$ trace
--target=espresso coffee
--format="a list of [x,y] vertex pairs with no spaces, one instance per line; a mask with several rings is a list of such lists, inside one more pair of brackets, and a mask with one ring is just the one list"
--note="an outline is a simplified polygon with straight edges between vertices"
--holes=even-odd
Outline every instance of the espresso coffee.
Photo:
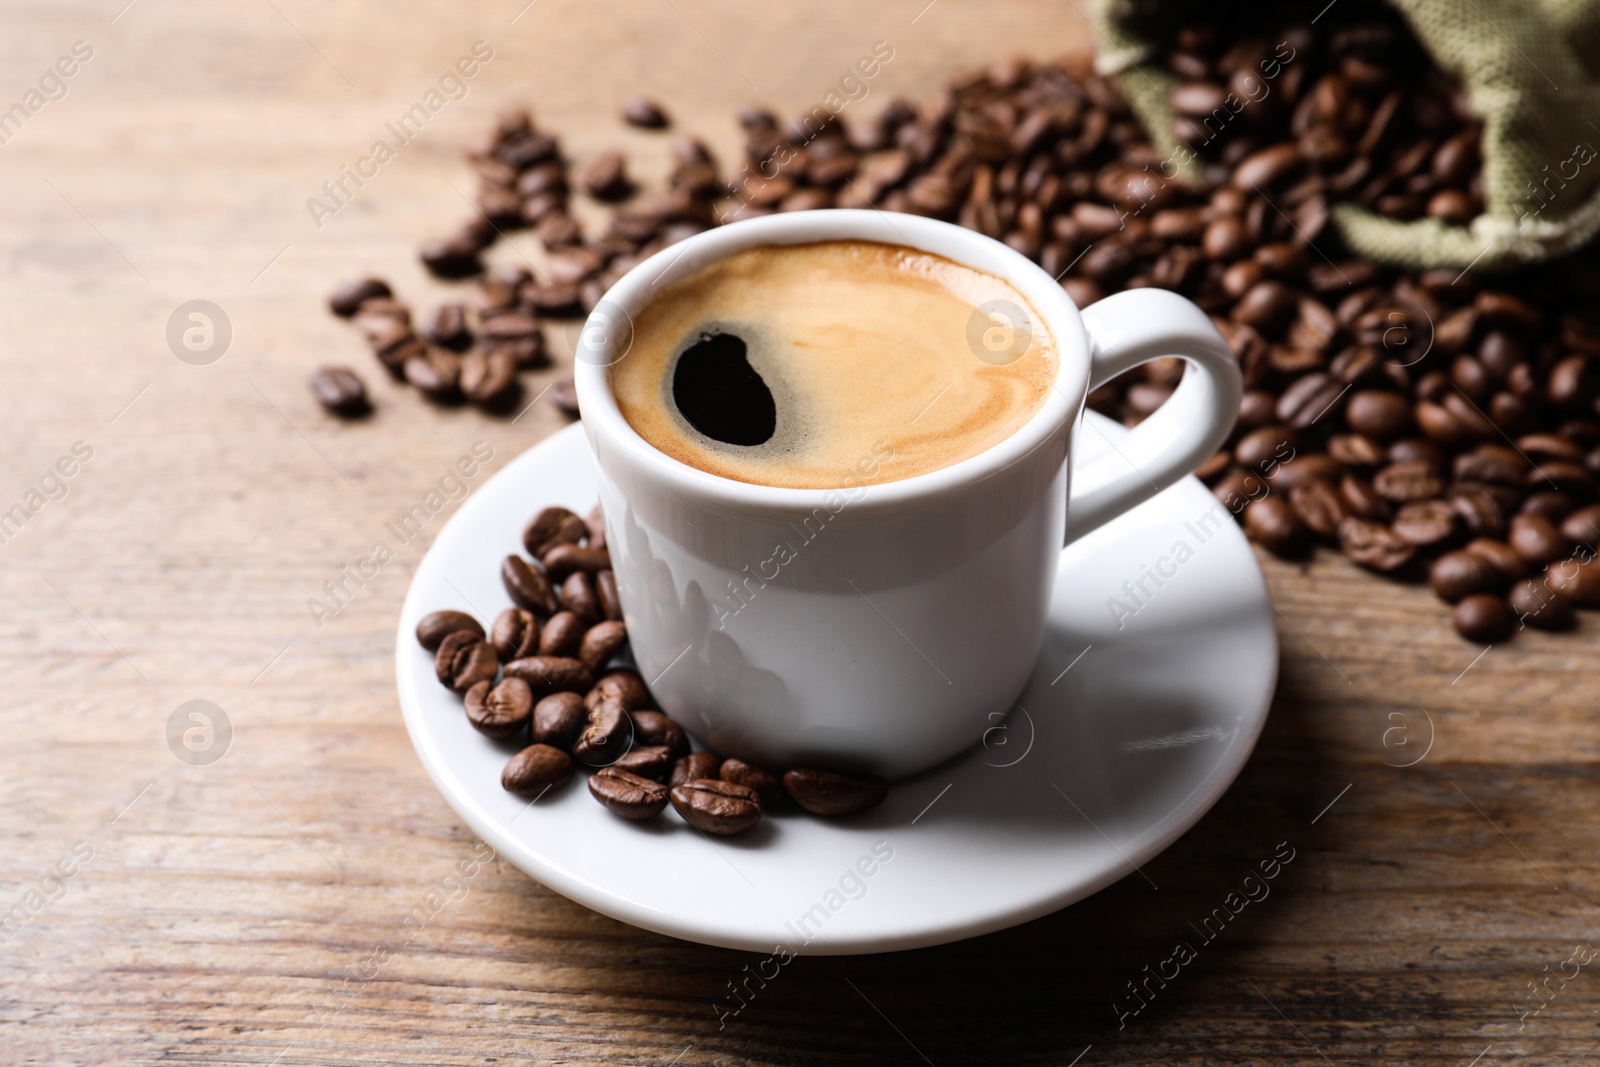
[[699,470],[748,483],[791,488],[836,488],[898,480],[943,468],[981,453],[1016,432],[1037,411],[1053,387],[1058,365],[1056,345],[1023,295],[1002,279],[926,252],[867,241],[835,241],[798,245],[756,247],[719,260],[666,287],[636,316],[632,348],[610,371],[611,388],[626,422],[656,449]]

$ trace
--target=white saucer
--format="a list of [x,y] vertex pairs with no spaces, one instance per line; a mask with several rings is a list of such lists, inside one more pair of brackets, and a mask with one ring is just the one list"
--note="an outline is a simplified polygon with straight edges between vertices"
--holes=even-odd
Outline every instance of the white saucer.
[[[471,829],[521,870],[573,900],[628,923],[684,939],[765,953],[852,954],[935,945],[1005,928],[1055,911],[1131,874],[1192,826],[1220,797],[1243,766],[1265,721],[1276,678],[1278,646],[1264,579],[1242,533],[1198,480],[1187,479],[1065,550],[1039,665],[1015,712],[964,757],[894,787],[882,807],[846,821],[824,821],[796,812],[770,816],[750,835],[712,840],[668,812],[643,826],[614,817],[590,797],[581,776],[532,805],[500,788],[500,771],[515,747],[490,742],[468,724],[459,698],[440,686],[413,632],[422,615],[444,607],[470,611],[486,624],[509,603],[498,576],[500,559],[520,549],[520,530],[531,513],[551,502],[586,511],[596,498],[588,445],[576,424],[527,451],[478,489],[445,526],[417,570],[400,616],[396,655],[399,697],[414,746],[441,793]],[[1126,430],[1090,412],[1075,444],[1081,459],[1103,451]],[[1127,605],[1120,630],[1108,601],[1113,596]],[[1130,598],[1122,585],[1142,579],[1146,595]],[[1180,562],[1171,553],[1179,540],[1194,554]],[[1146,569],[1168,572],[1159,587]]]

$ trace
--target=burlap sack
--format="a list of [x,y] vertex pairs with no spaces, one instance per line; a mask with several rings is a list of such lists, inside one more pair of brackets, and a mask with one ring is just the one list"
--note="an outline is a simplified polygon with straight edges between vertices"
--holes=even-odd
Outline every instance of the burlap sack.
[[[1449,267],[1488,271],[1549,259],[1580,247],[1600,230],[1600,76],[1600,3],[1595,0],[1391,0],[1438,66],[1467,86],[1471,108],[1483,120],[1483,214],[1465,228],[1430,219],[1406,222],[1378,216],[1352,203],[1336,205],[1332,222],[1353,252],[1387,263],[1416,268]],[[1097,64],[1102,73],[1114,75],[1155,143],[1169,153],[1176,150],[1169,93],[1178,80],[1164,68],[1156,39],[1192,12],[1203,16],[1210,7],[1187,0],[1100,0],[1095,16],[1102,39]],[[1311,18],[1317,11],[1298,5],[1261,5],[1261,29],[1290,17]]]

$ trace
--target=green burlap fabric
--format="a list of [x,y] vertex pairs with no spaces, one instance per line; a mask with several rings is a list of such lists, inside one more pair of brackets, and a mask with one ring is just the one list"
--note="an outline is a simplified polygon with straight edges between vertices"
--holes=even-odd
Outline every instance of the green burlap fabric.
[[[1407,222],[1381,217],[1351,203],[1335,205],[1331,219],[1352,251],[1382,262],[1416,268],[1475,266],[1475,270],[1505,269],[1558,256],[1587,243],[1600,227],[1600,0],[1390,0],[1440,68],[1466,85],[1472,109],[1483,119],[1483,185],[1485,212],[1465,228],[1429,219]],[[1163,65],[1161,40],[1192,12],[1203,17],[1214,6],[1185,0],[1100,0],[1095,16],[1101,37],[1098,69],[1114,76],[1157,146],[1175,152],[1169,94],[1177,80]],[[1308,19],[1318,13],[1314,7],[1261,5],[1260,30],[1293,15]]]

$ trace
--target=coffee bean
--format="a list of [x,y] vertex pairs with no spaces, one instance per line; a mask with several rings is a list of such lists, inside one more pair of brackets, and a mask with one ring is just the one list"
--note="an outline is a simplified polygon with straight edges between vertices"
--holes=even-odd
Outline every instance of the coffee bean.
[[664,746],[649,746],[636,744],[616,760],[610,766],[659,782],[665,782],[675,761],[669,749]]
[[624,121],[633,126],[648,129],[663,129],[670,124],[665,112],[657,103],[645,98],[636,96],[629,99],[624,105],[622,114]]
[[756,790],[733,782],[716,779],[697,779],[671,787],[670,796],[673,807],[686,822],[705,833],[720,835],[735,835],[752,829],[759,823],[762,813],[760,797]]
[[1557,434],[1545,433],[1530,433],[1517,437],[1515,450],[1535,461],[1542,460],[1563,461],[1575,463],[1581,463],[1584,457],[1584,450],[1570,440]]
[[558,608],[555,594],[543,570],[517,556],[507,556],[502,565],[501,572],[502,582],[509,596],[519,606],[541,615],[552,615]]
[[1456,456],[1452,465],[1452,472],[1457,481],[1484,482],[1505,485],[1521,485],[1524,475],[1530,468],[1526,460],[1513,449],[1495,444],[1479,444],[1470,451]]
[[545,696],[534,705],[531,716],[531,731],[533,740],[565,751],[569,750],[587,724],[588,716],[582,698],[576,692],[557,692]]
[[479,256],[482,246],[462,234],[449,238],[426,242],[419,248],[419,258],[430,273],[442,279],[456,279],[483,273],[483,264]]
[[1474,298],[1474,308],[1482,320],[1493,325],[1512,329],[1538,327],[1543,319],[1536,307],[1512,293],[1482,290]]
[[1546,387],[1546,395],[1549,402],[1557,408],[1570,409],[1578,408],[1592,401],[1600,386],[1600,375],[1594,359],[1584,352],[1562,358],[1549,372]]
[[[547,366],[549,362],[544,335],[537,319],[525,313],[512,311],[492,316],[484,321],[480,331],[480,339],[484,352],[502,352],[510,356],[520,369],[538,369]],[[518,291],[525,299],[528,290],[525,285]]]
[[551,506],[543,509],[534,516],[524,528],[522,535],[522,543],[530,555],[537,557],[549,548],[562,543],[576,543],[584,539],[587,533],[587,527],[575,513],[564,507]]
[[604,201],[615,201],[625,199],[632,194],[634,187],[627,175],[625,158],[621,152],[609,151],[600,154],[585,169],[580,180],[585,190],[594,198]]
[[1299,297],[1290,289],[1278,281],[1261,281],[1249,289],[1240,299],[1232,312],[1235,321],[1269,334],[1275,333],[1283,328],[1296,311]]
[[473,337],[467,321],[464,305],[458,302],[448,302],[438,306],[431,315],[423,329],[423,335],[430,341],[442,347],[457,350],[464,350],[472,345]]
[[1470,198],[1462,191],[1454,189],[1439,190],[1428,202],[1426,212],[1427,216],[1455,225],[1464,225],[1470,222],[1476,214],[1476,209]]
[[1574,509],[1575,501],[1567,493],[1555,491],[1534,492],[1524,499],[1518,509],[1518,514],[1539,515],[1559,526]]
[[755,765],[736,758],[727,758],[721,766],[717,775],[721,780],[734,783],[755,791],[759,797],[763,808],[768,808],[782,801],[787,796],[783,784],[777,777]]
[[1570,628],[1575,620],[1574,605],[1567,597],[1555,591],[1543,581],[1527,579],[1513,585],[1508,597],[1509,607],[1516,616],[1519,624],[1545,630],[1558,631]]
[[1526,576],[1531,571],[1526,561],[1506,542],[1488,538],[1475,538],[1465,546],[1463,550],[1478,556],[1491,564],[1501,576],[1503,585]]
[[1459,530],[1459,522],[1454,507],[1449,502],[1435,500],[1431,501],[1415,501],[1401,506],[1397,511],[1391,525],[1393,532],[1404,540],[1421,548],[1434,548],[1454,540]]
[[595,682],[589,695],[593,701],[586,697],[586,703],[593,703],[601,700],[612,699],[622,703],[628,711],[653,708],[653,700],[641,676],[636,671],[626,668],[616,668],[609,671]]
[[345,318],[355,315],[363,302],[370,299],[392,297],[392,291],[388,283],[379,278],[369,276],[356,279],[337,288],[328,298],[328,305],[333,314]]
[[587,720],[574,743],[572,751],[575,758],[590,766],[605,766],[612,763],[628,750],[631,742],[632,726],[627,710],[620,701],[606,699],[587,709]]
[[511,661],[504,666],[507,676],[520,678],[529,683],[537,699],[554,692],[567,692],[582,693],[588,691],[593,685],[592,675],[582,663],[574,658],[531,656]]
[[608,544],[601,507],[597,504],[588,514],[585,518],[585,523],[588,530],[588,542],[590,548],[607,548]]
[[669,798],[668,788],[660,783],[615,767],[605,767],[590,776],[588,782],[589,791],[599,802],[616,815],[632,821],[643,821],[657,816],[667,805]]
[[597,595],[604,617],[609,620],[621,620],[623,615],[615,574],[610,568],[596,572],[594,580]]
[[615,621],[604,621],[593,626],[582,637],[577,656],[591,671],[598,672],[608,663],[626,641],[627,635],[625,624]]
[[1374,490],[1384,499],[1397,503],[1438,497],[1444,492],[1445,486],[1434,465],[1425,460],[1409,460],[1391,464],[1376,473],[1372,483]]
[[464,693],[478,682],[493,679],[499,671],[499,664],[492,646],[484,638],[479,626],[476,630],[456,630],[446,635],[438,646],[435,657],[436,676],[441,683],[457,693]]
[[676,787],[690,781],[717,778],[723,761],[722,757],[706,751],[692,753],[677,760],[674,765],[669,778],[669,786]]
[[1444,554],[1434,561],[1429,572],[1429,581],[1434,592],[1443,600],[1454,603],[1470,595],[1497,592],[1505,586],[1506,579],[1496,566],[1483,556],[1466,550],[1458,550]]
[[1430,441],[1419,438],[1408,438],[1392,443],[1387,450],[1387,457],[1391,463],[1406,463],[1417,462],[1424,463],[1433,468],[1440,468],[1444,462],[1444,454],[1439,447]]
[[572,544],[558,544],[546,550],[540,557],[551,579],[559,581],[578,569],[591,574],[611,567],[609,553],[603,549],[594,549]]
[[1262,149],[1244,159],[1234,170],[1232,181],[1236,187],[1262,192],[1279,183],[1299,170],[1304,163],[1304,156],[1296,144],[1285,142]]
[[1174,110],[1181,114],[1202,118],[1211,116],[1214,111],[1223,106],[1228,91],[1216,84],[1197,80],[1180,85],[1172,91],[1170,99]]
[[1456,629],[1466,639],[1481,643],[1497,643],[1511,635],[1515,617],[1506,601],[1502,597],[1485,594],[1474,594],[1464,598],[1456,605],[1452,618]]
[[881,803],[887,797],[887,783],[879,777],[850,775],[818,769],[792,769],[784,774],[782,781],[786,791],[804,809],[814,814],[826,816],[840,816],[852,814],[874,807]]
[[553,282],[560,284],[577,284],[597,273],[604,265],[605,259],[592,248],[585,246],[572,246],[551,251],[546,258],[545,274]]
[[491,628],[489,639],[501,661],[507,663],[513,660],[537,654],[539,644],[539,626],[537,617],[525,609],[513,607],[505,609],[496,618]]
[[1395,573],[1407,568],[1415,556],[1416,548],[1384,525],[1351,516],[1342,520],[1339,533],[1341,549],[1354,563],[1381,573]]
[[1553,563],[1545,570],[1544,581],[1552,591],[1568,599],[1577,607],[1589,609],[1600,608],[1600,564],[1591,559],[1587,563],[1570,557]]
[[1391,392],[1379,390],[1363,390],[1351,394],[1345,407],[1344,418],[1351,429],[1382,441],[1394,440],[1410,429],[1412,421],[1411,407],[1403,397]]
[[308,380],[309,387],[320,404],[329,411],[345,417],[354,417],[366,413],[370,408],[364,384],[354,372],[344,366],[324,366],[317,369]]
[[1296,486],[1289,491],[1289,503],[1303,526],[1318,537],[1328,540],[1337,540],[1339,526],[1346,514],[1346,509],[1338,492],[1329,481],[1319,478]]
[[1572,543],[1593,546],[1600,542],[1600,504],[1593,504],[1577,510],[1568,515],[1560,524],[1560,534]]
[[480,406],[491,407],[503,401],[511,394],[517,383],[517,364],[511,355],[504,351],[472,351],[461,358],[459,386],[462,393],[469,401]]
[[1338,413],[1349,388],[1330,375],[1314,372],[1303,376],[1285,391],[1280,398],[1276,412],[1294,430],[1305,430],[1315,425],[1331,413]]
[[603,612],[595,588],[595,581],[584,571],[575,571],[562,582],[560,589],[560,601],[565,608],[575,614],[588,625],[593,625],[603,619]]
[[462,612],[450,610],[443,610],[430,613],[419,621],[416,631],[417,639],[424,649],[434,652],[449,634],[459,631],[465,631],[480,639],[485,635],[482,626],[475,618]]
[[408,305],[394,298],[385,296],[365,299],[359,304],[351,322],[370,343],[393,328],[398,327],[410,330],[412,323],[411,311]]
[[1275,554],[1282,556],[1294,555],[1305,548],[1306,532],[1292,506],[1279,493],[1256,500],[1244,512],[1245,530],[1250,537]]
[[[1265,272],[1259,264],[1252,260],[1241,260],[1234,263],[1225,270],[1221,278],[1221,286],[1225,294],[1234,299],[1240,298],[1265,277]],[[1225,238],[1219,237],[1219,241]]]
[[689,755],[690,747],[687,735],[678,723],[662,713],[644,710],[638,710],[630,712],[634,725],[634,736],[637,744],[664,747],[670,752],[674,761]]
[[1335,461],[1346,467],[1361,467],[1370,468],[1380,466],[1384,461],[1384,453],[1378,442],[1369,437],[1359,434],[1334,434],[1329,436],[1326,442],[1328,453]]
[[1550,563],[1567,555],[1570,549],[1570,545],[1553,522],[1544,516],[1536,514],[1520,514],[1511,518],[1509,542],[1513,550],[1526,561],[1534,565]]
[[1260,472],[1294,455],[1293,434],[1288,428],[1280,425],[1271,425],[1261,427],[1246,434],[1234,447],[1235,460],[1242,466]]
[[1339,490],[1341,501],[1350,513],[1356,517],[1374,522],[1387,522],[1392,516],[1391,506],[1369,483],[1348,473],[1340,479]]
[[[1235,260],[1249,251],[1251,242],[1242,220],[1232,216],[1224,216],[1213,220],[1207,225],[1202,238],[1202,249],[1208,258],[1228,262]],[[1260,274],[1258,270],[1257,281]]]
[[502,773],[502,785],[504,789],[518,795],[537,799],[549,790],[564,784],[571,776],[574,764],[567,753],[547,745],[536,743],[524,749],[509,760]]
[[434,402],[446,402],[459,398],[460,392],[461,359],[447,350],[425,348],[405,359],[402,370],[406,381],[417,388]]
[[565,415],[572,418],[580,418],[581,414],[578,403],[575,382],[570,378],[562,378],[551,383],[548,390],[548,396],[549,402]]
[[[543,626],[539,640],[538,655],[550,657],[570,657],[584,659],[578,652],[580,644],[585,638],[585,624],[577,615],[569,611],[559,611],[550,617]],[[593,672],[595,666],[584,660],[586,666]]]
[[1452,489],[1452,499],[1454,508],[1470,536],[1503,537],[1507,529],[1505,517],[1493,495],[1486,490],[1458,483]]
[[497,684],[487,680],[477,682],[466,692],[464,704],[468,720],[480,732],[494,739],[507,739],[519,733],[529,722],[534,705],[531,690],[525,681],[509,676]]

